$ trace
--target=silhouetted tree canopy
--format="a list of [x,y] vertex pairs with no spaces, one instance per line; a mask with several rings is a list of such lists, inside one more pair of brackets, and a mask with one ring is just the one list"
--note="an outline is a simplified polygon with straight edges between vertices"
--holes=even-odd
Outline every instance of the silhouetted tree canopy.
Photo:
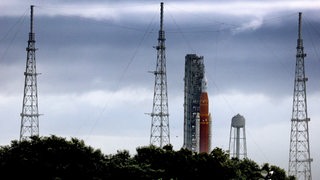
[[274,180],[284,180],[295,179],[292,177],[288,177],[283,169],[267,163],[260,167],[257,163],[249,159],[230,159],[228,154],[220,148],[215,148],[209,154],[205,153],[195,153],[183,148],[175,152],[171,144],[160,148],[151,145],[137,148],[137,153],[133,156],[126,150],[119,151],[115,154],[105,155],[98,149],[85,145],[84,141],[74,138],[70,140],[52,135],[49,137],[31,137],[30,140],[18,141],[14,140],[8,145],[0,147],[0,172],[2,177],[8,177],[8,179],[40,179],[44,180],[49,179],[59,180],[74,179],[80,180],[125,179],[140,179],[138,180],[150,179],[224,179],[222,180],[235,179],[243,180],[265,178],[261,175],[261,171],[270,172],[266,178],[271,178]]

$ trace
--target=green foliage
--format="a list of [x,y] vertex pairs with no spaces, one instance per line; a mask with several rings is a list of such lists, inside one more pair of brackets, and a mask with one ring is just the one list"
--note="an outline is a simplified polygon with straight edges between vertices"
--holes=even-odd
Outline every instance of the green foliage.
[[[18,179],[22,176],[27,179],[95,179],[100,175],[96,173],[99,172],[104,168],[104,156],[100,150],[95,150],[91,147],[85,145],[83,141],[73,138],[69,142],[62,138],[54,136],[40,138],[35,136],[28,141],[26,140],[20,142],[16,141],[12,141],[11,146],[5,146],[0,149],[1,154],[0,159],[0,173],[5,177],[13,177],[10,179]],[[13,172],[20,172],[18,173],[11,173]]]
[[132,157],[127,150],[119,151],[115,154],[107,155],[102,154],[100,150],[96,150],[89,146],[85,145],[84,141],[74,138],[70,140],[52,135],[49,137],[33,137],[29,140],[21,141],[12,141],[10,145],[0,147],[0,172],[3,177],[10,177],[10,179],[19,179],[21,176],[25,179],[76,179],[80,180],[84,179],[88,180],[109,179],[137,179],[141,180],[154,179],[216,179],[237,179],[241,180],[262,178],[261,171],[273,172],[272,179],[281,180],[295,179],[292,177],[287,177],[284,170],[276,166],[265,164],[260,168],[258,164],[249,159],[230,159],[229,154],[219,148],[213,149],[209,154],[205,153],[195,153],[183,148],[175,152],[172,145],[167,145],[162,148],[152,146],[139,147],[136,149],[137,153]]

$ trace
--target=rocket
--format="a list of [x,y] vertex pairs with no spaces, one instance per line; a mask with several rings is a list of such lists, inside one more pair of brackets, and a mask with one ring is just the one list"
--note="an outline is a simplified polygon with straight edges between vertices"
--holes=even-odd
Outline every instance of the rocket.
[[199,150],[200,154],[202,152],[210,153],[211,139],[211,116],[209,112],[209,102],[207,90],[207,81],[205,77],[202,80],[202,82],[201,87],[202,85],[202,90],[200,98],[200,138],[199,142],[200,146]]

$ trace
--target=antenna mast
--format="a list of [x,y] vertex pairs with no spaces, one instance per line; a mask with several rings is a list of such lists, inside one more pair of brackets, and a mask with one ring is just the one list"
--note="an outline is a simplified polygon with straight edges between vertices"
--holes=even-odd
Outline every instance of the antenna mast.
[[294,85],[293,106],[291,124],[290,144],[289,159],[289,167],[288,174],[294,176],[300,180],[312,180],[311,167],[312,158],[310,158],[309,136],[309,132],[308,123],[310,119],[307,114],[307,108],[306,81],[309,79],[305,77],[304,57],[307,55],[304,53],[303,40],[301,36],[301,17],[302,13],[299,11],[299,27],[297,45],[296,64]]
[[153,107],[151,115],[152,121],[151,125],[151,129],[150,144],[157,145],[162,148],[165,145],[170,144],[169,121],[168,104],[167,85],[166,66],[165,43],[165,33],[163,29],[163,2],[161,2],[160,23],[160,27],[158,41],[158,46],[156,46],[157,52],[157,59],[156,70],[153,72],[155,76],[154,92],[153,103]]
[[27,54],[26,69],[24,73],[25,77],[24,89],[23,102],[21,116],[20,140],[25,140],[33,136],[39,136],[39,120],[38,105],[37,84],[37,80],[36,65],[35,50],[36,52],[35,43],[35,34],[33,31],[33,10],[34,6],[31,4],[31,13],[30,30],[28,43],[28,47],[26,48]]

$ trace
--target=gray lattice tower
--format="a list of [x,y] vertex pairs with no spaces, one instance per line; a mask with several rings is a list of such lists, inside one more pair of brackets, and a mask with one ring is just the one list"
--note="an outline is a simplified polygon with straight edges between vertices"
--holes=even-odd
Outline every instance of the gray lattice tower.
[[35,44],[35,34],[33,31],[33,5],[31,5],[31,12],[30,31],[29,35],[28,46],[26,49],[27,53],[26,68],[24,73],[25,77],[23,100],[21,116],[20,140],[24,140],[29,138],[32,136],[39,136],[39,119],[38,106],[37,83],[36,63],[35,52],[36,51]]
[[166,67],[165,44],[165,33],[163,29],[163,2],[161,2],[160,7],[160,27],[158,41],[158,46],[156,46],[157,52],[157,60],[156,69],[154,72],[155,77],[154,92],[153,103],[153,107],[151,115],[152,119],[151,128],[150,144],[155,145],[159,145],[157,146],[162,147],[165,145],[170,144],[169,120],[168,105],[167,84]]
[[312,160],[310,157],[309,136],[309,132],[308,123],[310,121],[309,117],[308,119],[307,108],[306,81],[309,79],[305,77],[304,57],[307,55],[304,52],[303,41],[301,35],[301,17],[302,13],[300,11],[299,16],[299,27],[297,45],[296,63],[295,72],[294,88],[293,101],[293,106],[291,124],[290,144],[289,157],[289,165],[288,174],[294,176],[300,180],[312,180],[311,169],[311,164]]

